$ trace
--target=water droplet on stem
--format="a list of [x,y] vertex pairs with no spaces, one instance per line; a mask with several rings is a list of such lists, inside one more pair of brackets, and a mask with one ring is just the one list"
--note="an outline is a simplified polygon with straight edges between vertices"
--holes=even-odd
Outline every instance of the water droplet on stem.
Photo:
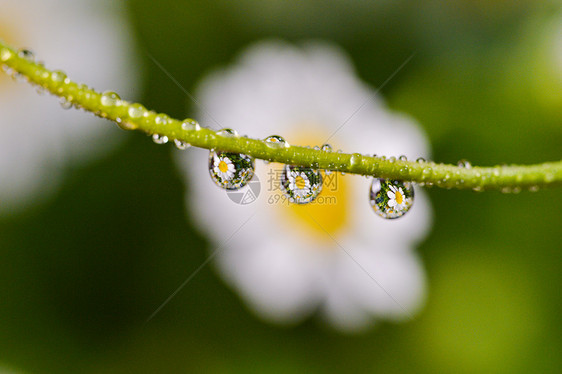
[[467,160],[466,159],[462,159],[458,161],[457,166],[460,167],[467,169],[471,169],[472,167],[471,163]]
[[178,139],[174,139],[174,143],[177,149],[182,150],[184,150],[190,147],[191,145],[188,143],[184,141]]
[[269,148],[276,149],[286,148],[290,146],[289,145],[285,140],[283,137],[276,135],[271,135],[264,139],[264,141]]
[[153,142],[157,144],[166,144],[168,141],[169,140],[167,136],[158,134],[153,134],[152,137]]
[[107,91],[102,94],[100,101],[101,105],[107,107],[111,107],[116,106],[120,98],[118,94],[112,91]]

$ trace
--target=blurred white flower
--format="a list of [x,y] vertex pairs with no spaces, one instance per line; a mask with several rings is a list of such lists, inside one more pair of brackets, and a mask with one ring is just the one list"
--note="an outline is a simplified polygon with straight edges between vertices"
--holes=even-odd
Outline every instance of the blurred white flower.
[[[130,30],[124,14],[123,3],[119,1],[69,0],[46,1],[42,0],[2,0],[0,4],[0,38],[17,48],[30,48],[35,54],[38,61],[45,61],[47,67],[65,71],[72,80],[85,83],[101,91],[114,90],[131,99],[138,80],[138,64],[134,58]],[[0,212],[8,212],[53,189],[69,164],[92,156],[114,144],[119,138],[117,130],[110,134],[111,124],[105,121],[75,110],[64,110],[57,104],[58,98],[38,95],[30,85],[12,81],[6,73],[0,72],[0,128],[2,132],[0,139]]]
[[[415,202],[410,212],[398,220],[383,220],[372,211],[368,198],[371,180],[358,176],[334,174],[324,176],[323,190],[314,202],[306,205],[290,204],[280,195],[279,182],[282,165],[257,162],[256,173],[262,185],[258,200],[248,205],[237,205],[228,198],[224,190],[215,187],[209,177],[207,151],[194,150],[180,156],[178,162],[190,184],[187,204],[203,229],[211,236],[217,248],[216,262],[224,278],[260,316],[273,321],[296,323],[317,310],[340,330],[357,330],[380,318],[398,320],[416,313],[424,300],[425,290],[424,273],[413,247],[425,236],[430,227],[431,209],[424,191],[418,189]],[[233,67],[215,73],[205,79],[196,95],[206,113],[200,113],[201,122],[213,127],[232,127],[251,136],[263,137],[281,133],[290,144],[320,146],[329,138],[334,147],[348,151],[391,156],[428,157],[428,144],[419,127],[409,119],[389,112],[371,89],[358,80],[347,57],[336,47],[324,44],[309,44],[299,48],[276,42],[256,44],[246,51]]]

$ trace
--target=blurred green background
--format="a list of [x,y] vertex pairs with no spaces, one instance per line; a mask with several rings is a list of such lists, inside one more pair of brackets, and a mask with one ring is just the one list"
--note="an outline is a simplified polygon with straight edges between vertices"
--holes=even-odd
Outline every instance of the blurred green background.
[[[172,147],[154,146],[147,136],[127,133],[125,142],[112,153],[85,166],[68,171],[63,185],[52,199],[0,220],[0,364],[30,373],[179,373],[406,372],[505,373],[558,372],[562,370],[561,218],[562,198],[558,189],[510,194],[434,189],[429,190],[435,214],[434,230],[418,249],[428,275],[429,291],[426,307],[414,320],[403,324],[381,323],[363,334],[340,335],[313,318],[296,327],[279,327],[261,322],[243,306],[237,295],[218,278],[211,265],[206,267],[146,326],[143,321],[208,257],[208,241],[192,226],[197,217],[186,217],[183,194],[186,188],[174,168]],[[562,158],[562,64],[556,65],[550,57],[552,28],[562,29],[561,3],[552,1],[342,1],[226,1],[134,0],[127,3],[145,73],[142,101],[146,106],[182,119],[194,111],[187,98],[147,57],[150,52],[189,91],[206,72],[229,63],[250,42],[272,37],[295,41],[321,38],[341,45],[351,56],[362,79],[376,88],[413,52],[417,55],[381,92],[392,108],[412,115],[429,134],[436,162],[454,162],[465,157],[475,164],[532,163]]]

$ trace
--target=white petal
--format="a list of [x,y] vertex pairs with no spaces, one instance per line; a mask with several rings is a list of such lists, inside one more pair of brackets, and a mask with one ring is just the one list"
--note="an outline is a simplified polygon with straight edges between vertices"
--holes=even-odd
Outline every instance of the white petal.
[[319,299],[318,285],[314,279],[315,273],[312,268],[321,265],[314,263],[314,259],[306,256],[307,252],[299,249],[298,243],[294,243],[297,248],[292,248],[285,238],[278,237],[271,240],[261,240],[258,246],[246,246],[234,247],[227,253],[219,258],[221,267],[225,273],[230,274],[229,280],[235,283],[237,290],[245,295],[249,303],[265,318],[283,322],[292,322],[300,320],[312,312]]
[[[346,249],[354,258],[339,262],[348,294],[354,300],[371,313],[394,319],[407,318],[415,313],[421,306],[425,298],[425,277],[418,258],[412,251],[387,248],[372,248],[355,241],[357,244],[347,244]],[[391,242],[384,246],[394,246]],[[353,239],[348,243],[353,243]]]

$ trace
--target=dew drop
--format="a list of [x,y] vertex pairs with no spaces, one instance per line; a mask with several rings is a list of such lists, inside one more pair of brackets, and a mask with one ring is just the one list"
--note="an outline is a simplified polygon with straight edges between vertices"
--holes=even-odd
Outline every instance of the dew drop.
[[165,114],[158,114],[155,118],[154,120],[157,125],[167,125],[169,122],[170,118]]
[[350,160],[350,166],[353,167],[360,165],[362,160],[362,155],[358,153],[355,153],[351,155]]
[[27,77],[20,73],[14,70],[12,73],[12,79],[17,82],[23,82],[27,80]]
[[467,160],[466,159],[462,159],[458,161],[457,166],[460,167],[467,169],[471,169],[472,167],[471,163]]
[[132,104],[129,108],[127,114],[128,112],[128,116],[132,119],[141,119],[146,111],[146,109],[143,105],[139,104]]
[[237,137],[238,135],[237,131],[229,128],[225,128],[218,131],[217,130],[217,135],[224,137]]
[[283,137],[276,135],[271,135],[264,139],[264,141],[268,147],[272,148],[273,149],[278,149],[285,148],[289,147],[289,145],[285,140]]
[[252,178],[254,174],[254,159],[248,155],[216,151],[212,150],[209,156],[209,168],[210,176],[217,186],[229,190],[236,190],[245,186]]
[[[321,150],[325,152],[332,152],[333,149],[331,145],[327,143],[326,143],[321,146]],[[325,169],[327,170],[324,170],[325,175],[330,175],[332,174],[332,170]],[[333,167],[333,164],[331,164],[330,167]]]
[[166,144],[168,141],[168,137],[164,135],[157,134],[153,134],[152,137],[153,142],[157,144]]
[[424,168],[422,172],[422,179],[427,179],[431,178],[433,171],[431,167],[426,167],[428,168]]
[[188,143],[184,141],[178,139],[174,139],[174,143],[177,149],[182,150],[184,150],[190,147],[191,145]]
[[31,62],[34,62],[35,58],[34,54],[32,51],[25,49],[20,49],[18,52],[18,56],[27,60]]
[[59,102],[62,108],[66,110],[67,110],[73,107],[73,103],[65,98],[63,97],[62,96],[59,100]]
[[281,174],[281,188],[288,197],[290,201],[299,204],[306,204],[311,202],[321,193],[323,180],[321,173],[317,170],[299,166],[285,165],[282,173]]
[[101,105],[107,107],[112,107],[116,105],[120,99],[119,95],[117,93],[110,91],[105,91],[102,95],[100,101]]
[[376,214],[385,219],[393,219],[401,217],[407,213],[413,205],[414,197],[414,188],[412,184],[413,183],[379,178],[374,178],[370,190],[370,204]]
[[192,119],[187,119],[183,121],[181,125],[182,130],[189,131],[193,131],[191,130],[198,131],[201,129],[201,128],[198,122]]
[[6,62],[7,61],[14,56],[13,52],[7,48],[2,48],[0,52],[0,59],[2,62]]
[[427,161],[422,157],[418,157],[416,160],[417,163],[423,163]]
[[392,156],[387,160],[391,163],[394,163],[396,161],[396,157]]
[[56,83],[63,83],[64,81],[67,77],[65,73],[59,70],[60,71],[55,71],[51,73],[51,81],[55,82]]
[[400,157],[399,155],[399,160],[402,161],[407,161],[407,157],[405,155],[401,155]]

